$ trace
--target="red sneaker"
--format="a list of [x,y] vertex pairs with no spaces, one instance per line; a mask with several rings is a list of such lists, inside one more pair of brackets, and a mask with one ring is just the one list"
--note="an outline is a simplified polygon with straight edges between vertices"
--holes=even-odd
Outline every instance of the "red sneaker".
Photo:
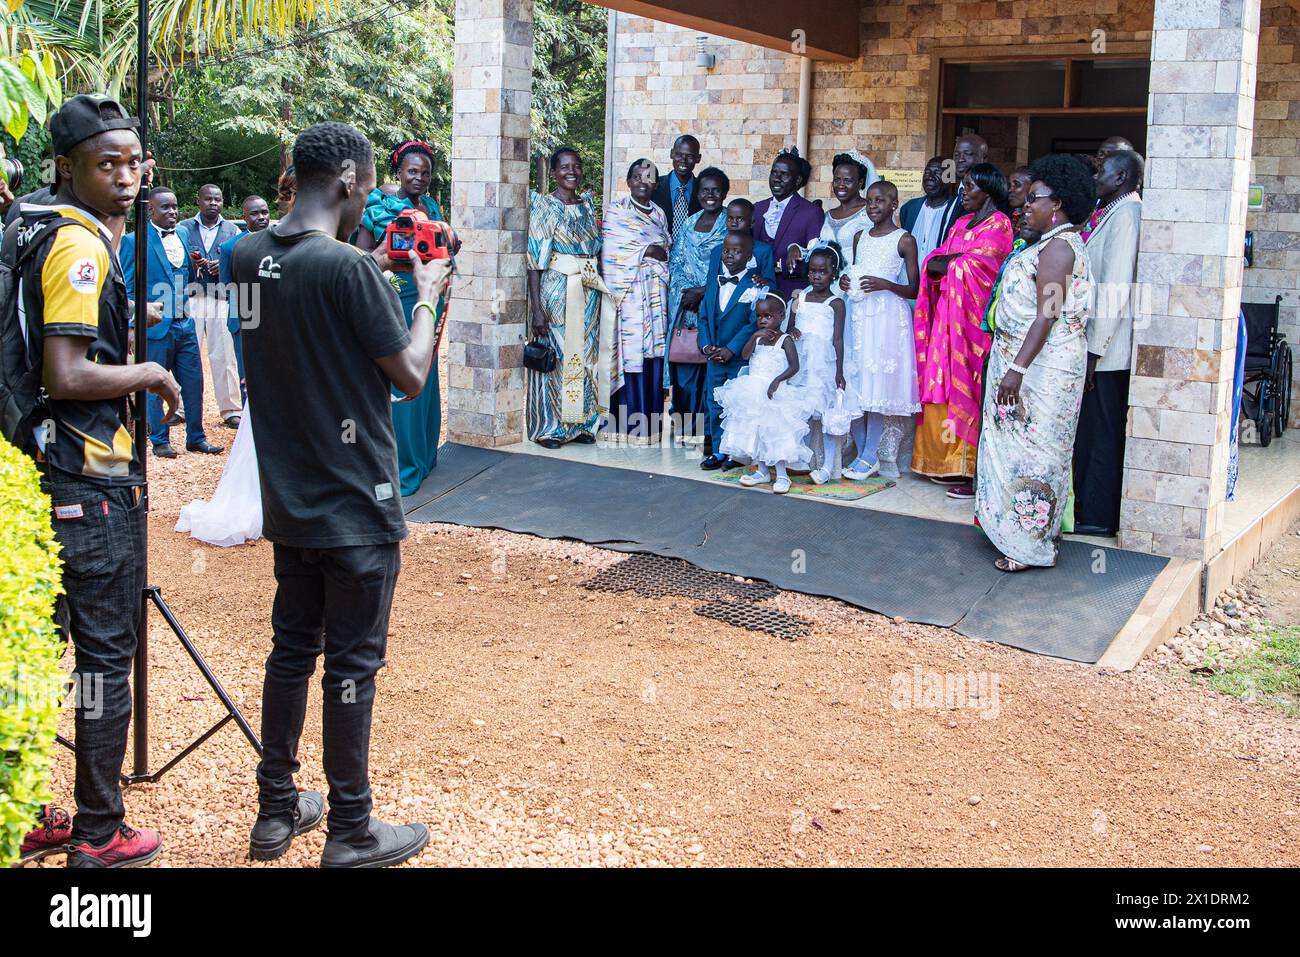
[[112,838],[101,847],[96,847],[87,842],[79,842],[69,846],[67,867],[77,867],[124,868],[144,865],[155,859],[161,851],[161,839],[158,831],[149,829],[137,830],[122,823]]
[[65,809],[52,805],[43,805],[37,820],[37,827],[24,838],[20,848],[20,861],[25,864],[55,854],[66,852],[71,839],[72,831],[71,817]]

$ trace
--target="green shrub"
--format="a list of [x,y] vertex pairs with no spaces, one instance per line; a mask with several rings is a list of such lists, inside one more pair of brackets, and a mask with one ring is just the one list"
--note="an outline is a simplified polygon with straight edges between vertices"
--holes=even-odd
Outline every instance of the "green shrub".
[[32,828],[42,803],[50,800],[48,781],[61,695],[66,680],[59,666],[63,646],[53,621],[55,599],[61,593],[59,547],[52,532],[49,498],[40,491],[38,472],[32,460],[0,437],[0,513],[5,516],[0,528],[0,867],[16,862],[23,837]]

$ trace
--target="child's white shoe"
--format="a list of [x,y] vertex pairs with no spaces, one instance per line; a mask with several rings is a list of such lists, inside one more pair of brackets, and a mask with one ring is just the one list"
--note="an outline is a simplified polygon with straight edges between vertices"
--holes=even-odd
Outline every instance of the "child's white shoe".
[[772,479],[766,468],[761,470],[746,474],[739,479],[739,484],[745,487],[754,487],[760,485],[769,483]]
[[778,477],[773,484],[772,492],[776,494],[784,494],[790,491],[791,483],[787,477]]
[[826,468],[820,468],[810,472],[810,480],[817,485],[827,484],[831,479],[831,474]]
[[849,468],[844,469],[841,474],[846,478],[853,481],[862,481],[871,478],[878,474],[879,470],[879,463],[867,463],[860,459],[856,459]]

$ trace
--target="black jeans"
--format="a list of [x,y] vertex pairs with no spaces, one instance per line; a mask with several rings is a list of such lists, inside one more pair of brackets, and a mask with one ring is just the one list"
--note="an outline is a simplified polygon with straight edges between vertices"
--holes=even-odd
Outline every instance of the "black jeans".
[[144,581],[145,535],[145,508],[137,501],[138,487],[101,487],[66,473],[47,467],[41,485],[52,499],[54,533],[62,548],[64,594],[60,599],[56,616],[66,638],[72,638],[75,654],[76,705],[74,715],[76,755],[74,840],[100,844],[111,837],[124,817],[120,779],[132,706],[128,677],[135,652]]
[[257,769],[260,813],[273,817],[291,811],[297,801],[293,778],[299,767],[297,752],[306,712],[308,684],[320,655],[324,653],[322,737],[324,748],[324,769],[329,788],[329,835],[347,840],[365,836],[372,804],[368,775],[368,753],[376,672],[383,666],[390,612],[400,565],[399,544],[314,549],[304,549],[274,544],[274,561],[277,589],[272,612],[273,648],[266,662],[262,720],[263,758]]

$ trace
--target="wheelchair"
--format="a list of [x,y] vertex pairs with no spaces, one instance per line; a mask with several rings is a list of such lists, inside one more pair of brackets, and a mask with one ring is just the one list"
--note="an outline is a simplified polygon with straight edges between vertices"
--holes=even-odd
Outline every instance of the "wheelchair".
[[1246,325],[1247,343],[1243,384],[1242,415],[1254,422],[1260,445],[1267,447],[1275,436],[1281,437],[1289,422],[1289,413],[1292,391],[1293,360],[1291,347],[1279,330],[1280,307],[1282,298],[1279,294],[1273,303],[1241,303]]

